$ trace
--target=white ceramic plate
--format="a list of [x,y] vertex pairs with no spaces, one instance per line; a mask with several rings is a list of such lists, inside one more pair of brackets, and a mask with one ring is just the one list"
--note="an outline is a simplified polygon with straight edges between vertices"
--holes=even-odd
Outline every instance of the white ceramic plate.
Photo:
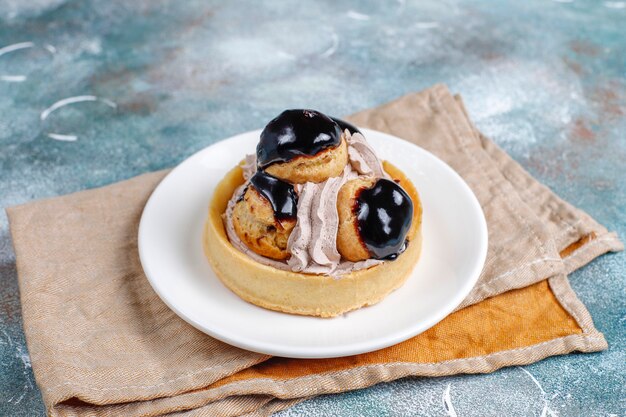
[[260,131],[252,131],[219,142],[196,153],[170,172],[155,190],[146,205],[140,222],[138,243],[142,266],[153,288],[165,303],[182,318],[198,329],[229,344],[260,353],[297,358],[320,358],[346,356],[376,350],[401,342],[426,330],[444,318],[462,301],[474,285],[483,267],[487,250],[487,227],[480,205],[469,187],[449,166],[430,153],[404,140],[376,131],[362,129],[365,136],[380,156],[400,168],[415,184],[423,203],[423,246],[421,259],[405,284],[376,305],[360,309],[332,319],[326,319],[293,315],[267,310],[245,302],[225,287],[211,269],[203,253],[201,239],[209,202],[215,187],[225,174],[246,155],[255,151]]

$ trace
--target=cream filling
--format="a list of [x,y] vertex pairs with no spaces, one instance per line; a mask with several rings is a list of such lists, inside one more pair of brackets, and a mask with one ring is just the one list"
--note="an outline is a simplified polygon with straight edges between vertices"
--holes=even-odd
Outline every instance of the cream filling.
[[345,133],[348,145],[348,155],[350,164],[360,175],[373,176],[377,178],[387,177],[380,160],[362,134],[356,133],[350,136],[350,132],[346,129]]
[[336,204],[339,190],[346,182],[361,176],[387,177],[380,160],[360,133],[350,134],[347,129],[344,133],[348,146],[349,162],[340,176],[331,178],[321,183],[296,184],[295,188],[298,195],[297,222],[287,242],[287,249],[292,256],[285,262],[264,257],[249,249],[239,238],[232,223],[232,214],[236,203],[250,178],[256,171],[256,155],[247,155],[242,167],[245,183],[236,190],[228,204],[224,217],[227,235],[233,246],[257,262],[279,269],[312,274],[324,274],[337,277],[356,270],[368,268],[383,262],[375,259],[353,262],[342,260],[336,245],[339,220]]

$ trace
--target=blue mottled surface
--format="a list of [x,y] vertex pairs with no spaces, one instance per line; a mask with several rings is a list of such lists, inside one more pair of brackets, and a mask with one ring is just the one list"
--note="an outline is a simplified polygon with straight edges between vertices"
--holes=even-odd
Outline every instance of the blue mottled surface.
[[[463,96],[475,123],[540,180],[619,234],[626,234],[626,1],[543,1],[511,2],[482,1],[314,2],[172,1],[130,1],[0,0],[0,48],[25,41],[33,45],[0,55],[0,203],[3,207],[111,183],[148,171],[173,166],[193,152],[230,135],[260,127],[285,107],[311,107],[336,115],[347,114],[444,81]],[[610,343],[608,352],[551,358],[530,366],[502,370],[493,374],[432,379],[412,378],[340,395],[320,397],[283,412],[280,416],[446,416],[441,397],[449,386],[451,403],[459,416],[551,416],[624,416],[626,412],[626,256],[607,255],[571,275],[572,284]],[[5,214],[0,212],[0,416],[39,416],[45,413],[33,376],[23,335],[14,258]],[[91,94],[117,103],[116,110],[99,101],[76,104],[58,110],[42,121],[41,112],[61,98]],[[51,133],[77,136],[76,142],[58,141],[47,136]]]

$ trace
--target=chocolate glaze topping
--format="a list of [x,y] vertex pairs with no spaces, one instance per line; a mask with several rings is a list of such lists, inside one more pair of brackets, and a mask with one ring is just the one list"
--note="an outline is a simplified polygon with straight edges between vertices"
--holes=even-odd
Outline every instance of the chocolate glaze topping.
[[332,117],[331,118],[332,120],[336,122],[339,126],[342,132],[346,129],[352,134],[359,133],[361,133],[359,129],[355,126],[348,122],[338,118]]
[[411,225],[413,214],[413,202],[401,186],[393,181],[386,179],[380,179],[370,188],[362,188],[357,195],[354,209],[357,217],[357,224],[361,241],[374,259],[394,259],[406,249],[407,242],[406,237]]
[[274,211],[275,218],[279,220],[288,220],[295,219],[297,215],[297,197],[293,185],[289,183],[276,178],[262,171],[258,171],[254,176],[250,178],[250,184],[263,196],[270,202]]
[[257,147],[257,165],[259,169],[263,169],[274,163],[281,162],[286,162],[300,156],[313,156],[325,149],[335,147],[340,144],[342,131],[337,123],[327,116],[314,110],[295,109],[285,111],[268,123],[262,132]]

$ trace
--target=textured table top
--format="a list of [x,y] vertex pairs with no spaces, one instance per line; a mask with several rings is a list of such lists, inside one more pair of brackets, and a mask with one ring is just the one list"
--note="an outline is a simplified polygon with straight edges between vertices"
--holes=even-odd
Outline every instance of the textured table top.
[[[308,107],[341,116],[441,82],[463,95],[474,122],[542,182],[624,237],[626,228],[626,1],[539,0],[524,2],[455,1],[333,2],[151,1],[0,0],[0,204],[4,207],[102,185],[177,164],[193,152],[230,135],[260,127],[284,108]],[[410,378],[349,393],[317,398],[282,412],[280,416],[455,416],[624,416],[626,412],[626,256],[622,253],[605,256],[571,275],[572,284],[610,344],[607,352],[550,358],[530,366],[504,369],[493,374],[436,378]],[[46,414],[34,379],[23,334],[14,256],[5,213],[0,211],[0,416],[37,416]],[[448,391],[453,409],[447,412],[441,399]],[[61,100],[79,96],[73,104],[60,108]]]

